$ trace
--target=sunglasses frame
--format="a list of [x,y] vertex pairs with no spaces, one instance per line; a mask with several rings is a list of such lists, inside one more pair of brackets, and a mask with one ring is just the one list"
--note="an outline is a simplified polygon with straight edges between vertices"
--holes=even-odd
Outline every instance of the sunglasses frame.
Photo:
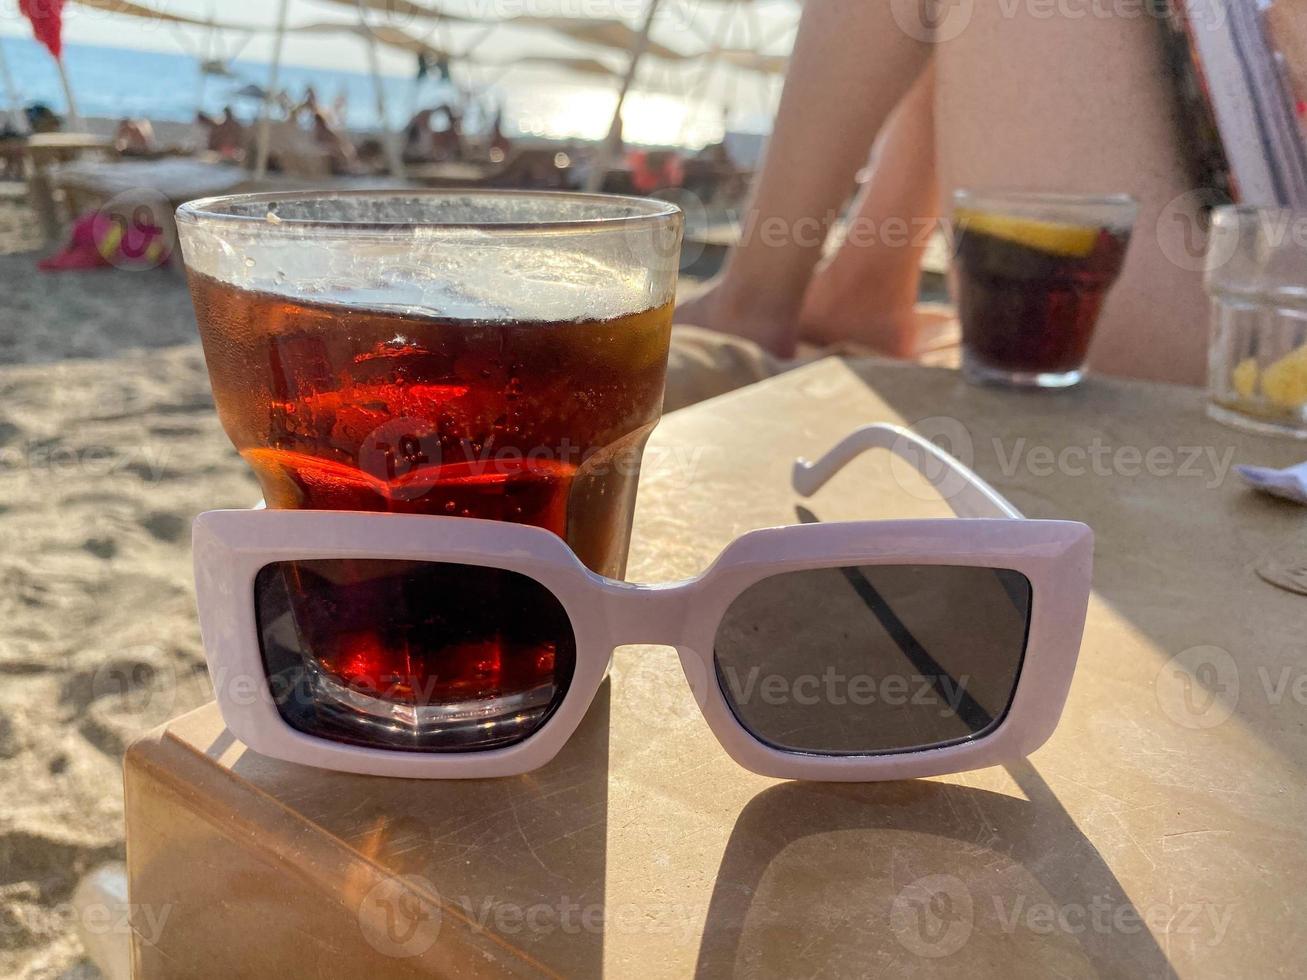
[[[708,727],[732,759],[749,770],[770,777],[833,781],[869,781],[942,775],[1014,761],[1034,752],[1053,733],[1067,696],[1082,636],[1091,584],[1092,532],[1084,523],[1026,519],[976,475],[929,443],[896,426],[875,425],[856,430],[816,464],[795,463],[794,490],[807,497],[848,462],[868,448],[887,448],[912,464],[947,498],[962,519],[888,520],[804,524],[751,531],[731,542],[708,569],[696,578],[665,584],[633,584],[605,578],[588,570],[559,536],[537,527],[462,517],[328,511],[238,510],[206,512],[194,522],[193,545],[200,623],[211,678],[226,726],[249,748],[276,759],[354,773],[413,778],[482,778],[521,774],[547,764],[575,732],[607,674],[614,647],[629,644],[672,645]],[[354,746],[294,730],[278,713],[263,665],[254,600],[254,578],[262,567],[282,560],[361,558],[448,562],[511,570],[530,577],[556,595],[571,621],[576,643],[576,669],[562,700],[545,724],[520,742],[501,748],[425,753]],[[1031,581],[1032,597],[1026,647],[1011,702],[998,723],[971,739],[933,747],[855,756],[820,755],[778,750],[749,732],[736,717],[718,682],[712,652],[717,629],[730,604],[749,586],[780,573],[841,566],[920,564],[1012,569]]]

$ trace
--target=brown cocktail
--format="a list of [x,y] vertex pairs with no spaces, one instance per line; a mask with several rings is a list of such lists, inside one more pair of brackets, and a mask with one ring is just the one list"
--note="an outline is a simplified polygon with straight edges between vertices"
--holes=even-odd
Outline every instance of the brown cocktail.
[[992,194],[958,191],[953,225],[958,315],[962,325],[964,371],[970,380],[1036,387],[1063,387],[1077,383],[1082,377],[1092,338],[1105,297],[1122,269],[1136,207],[1129,198],[1086,198],[1058,195]]

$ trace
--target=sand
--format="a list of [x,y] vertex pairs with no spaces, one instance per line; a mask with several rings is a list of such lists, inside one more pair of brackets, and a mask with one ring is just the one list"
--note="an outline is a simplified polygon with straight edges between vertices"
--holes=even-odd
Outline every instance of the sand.
[[184,281],[175,271],[39,274],[30,214],[13,194],[0,192],[0,542],[0,810],[0,977],[97,977],[83,954],[66,904],[79,878],[98,863],[123,855],[121,757],[132,737],[210,698],[194,607],[189,542],[189,521],[201,509],[249,505],[258,488],[220,429],[213,407]]
[[79,880],[99,864],[123,857],[122,754],[132,738],[211,698],[195,612],[189,541],[191,519],[205,509],[247,506],[259,497],[258,485],[226,438],[216,418],[185,281],[177,270],[40,273],[34,220],[17,186],[0,183],[0,569],[0,978],[98,978],[83,952],[68,902]]

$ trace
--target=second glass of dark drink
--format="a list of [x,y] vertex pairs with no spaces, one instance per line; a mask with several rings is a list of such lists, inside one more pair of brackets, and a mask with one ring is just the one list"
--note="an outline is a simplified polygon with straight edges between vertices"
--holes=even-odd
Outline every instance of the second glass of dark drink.
[[[481,192],[425,194],[404,191],[251,196],[196,202],[178,212],[181,239],[215,400],[225,431],[258,477],[268,507],[434,514],[526,523],[558,533],[592,571],[616,578],[624,573],[642,448],[661,414],[681,232],[681,213],[663,202],[593,196]],[[362,744],[430,751],[512,744],[539,727],[560,702],[574,669],[571,630],[557,601],[539,584],[511,572],[435,564],[315,558],[269,565],[254,582],[263,628],[263,656],[269,678],[280,681],[279,711],[288,723],[309,733]]]
[[954,196],[953,231],[957,306],[962,328],[964,374],[970,381],[1032,387],[1065,388],[1082,380],[1092,336],[1104,301],[1123,264],[1137,210],[1136,202],[1126,195],[1088,196],[958,190]]

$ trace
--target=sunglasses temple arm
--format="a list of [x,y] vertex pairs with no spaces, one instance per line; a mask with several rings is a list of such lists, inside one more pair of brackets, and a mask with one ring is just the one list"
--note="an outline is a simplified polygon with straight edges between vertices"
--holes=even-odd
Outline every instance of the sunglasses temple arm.
[[884,423],[876,423],[859,428],[848,435],[816,462],[797,459],[792,471],[792,484],[795,491],[808,498],[858,456],[870,449],[887,449],[911,465],[938,490],[960,518],[1003,518],[1020,519],[1024,516],[1006,499],[968,467],[930,442],[901,427]]

